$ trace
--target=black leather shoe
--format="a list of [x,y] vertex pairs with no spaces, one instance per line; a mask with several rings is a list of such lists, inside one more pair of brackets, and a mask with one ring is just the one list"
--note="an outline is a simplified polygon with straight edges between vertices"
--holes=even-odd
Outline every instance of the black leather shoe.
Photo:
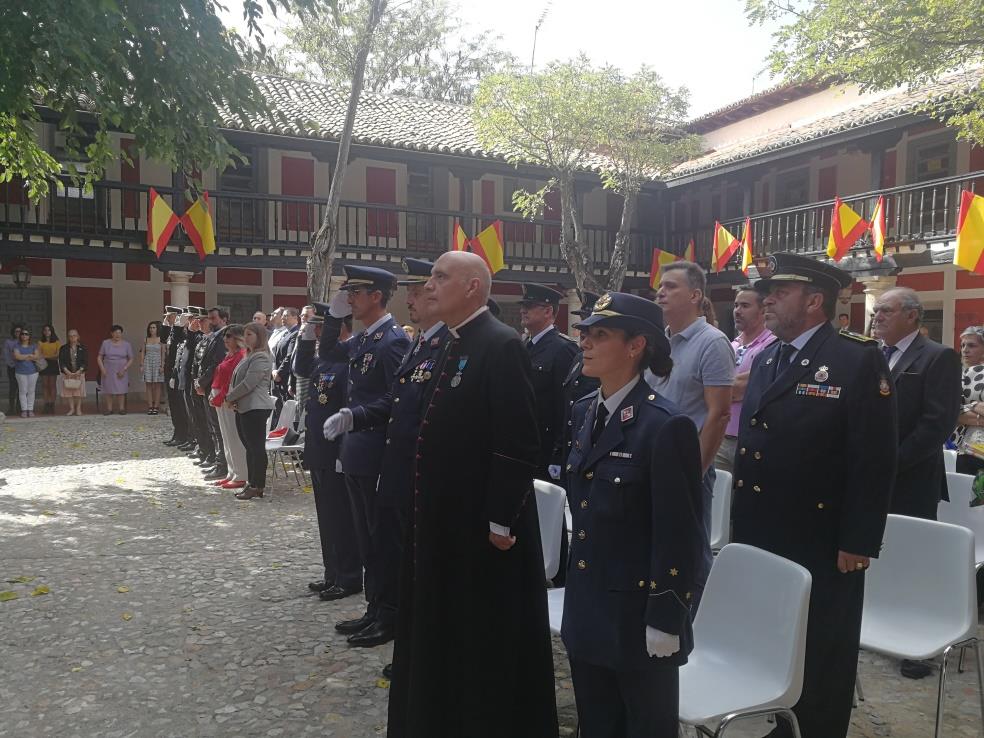
[[176,439],[173,437],[163,442],[163,445],[168,446],[173,446],[178,444],[175,443]]
[[176,446],[177,449],[184,452],[188,452],[195,448],[193,444],[187,441],[183,443]]
[[334,627],[337,632],[348,635],[356,634],[368,628],[376,621],[368,613],[357,619],[337,622]]
[[214,465],[214,459],[210,459],[209,457],[203,457],[193,463],[198,466],[203,468],[210,467]]
[[332,601],[344,598],[362,592],[362,588],[345,588],[336,584],[320,592],[319,597],[325,601]]
[[932,672],[931,667],[924,662],[904,659],[901,665],[900,671],[903,676],[910,679],[921,679],[929,676]]
[[392,680],[392,663],[385,665],[382,671],[383,677],[389,680]]
[[223,479],[227,477],[227,471],[220,469],[215,469],[210,473],[203,477],[204,481],[214,481],[219,479]]
[[347,642],[354,647],[375,647],[389,642],[393,640],[395,636],[395,628],[390,625],[384,625],[378,622],[374,622],[371,626],[348,637]]
[[335,587],[334,582],[323,580],[317,580],[308,583],[308,588],[313,592],[319,593]]

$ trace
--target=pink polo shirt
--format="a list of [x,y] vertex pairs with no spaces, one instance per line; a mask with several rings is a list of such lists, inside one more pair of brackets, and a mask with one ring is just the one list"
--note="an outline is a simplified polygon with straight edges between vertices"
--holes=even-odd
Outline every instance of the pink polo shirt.
[[[743,374],[749,372],[756,356],[775,340],[775,336],[769,329],[765,329],[749,344],[742,349],[742,344],[738,338],[731,342],[736,355],[736,374]],[[731,416],[726,431],[726,436],[736,436],[738,431],[742,401],[732,403]]]

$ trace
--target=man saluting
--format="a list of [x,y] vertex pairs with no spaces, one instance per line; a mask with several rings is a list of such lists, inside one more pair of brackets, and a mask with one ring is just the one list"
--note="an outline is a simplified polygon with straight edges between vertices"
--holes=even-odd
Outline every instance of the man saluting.
[[549,738],[558,734],[544,572],[532,482],[537,462],[538,439],[529,355],[515,331],[493,318],[487,307],[491,276],[481,257],[465,252],[448,252],[437,259],[425,288],[425,299],[434,306],[434,316],[448,325],[451,335],[423,397],[422,421],[416,445],[412,518],[404,556],[389,708],[388,738],[479,738],[508,735],[518,738]]

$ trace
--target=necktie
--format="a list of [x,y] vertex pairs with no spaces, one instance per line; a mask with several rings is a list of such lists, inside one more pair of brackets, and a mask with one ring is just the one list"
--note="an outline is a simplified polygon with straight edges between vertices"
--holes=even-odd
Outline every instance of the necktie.
[[792,344],[781,344],[777,360],[776,374],[776,378],[780,377],[785,370],[790,366],[792,357],[796,349]]
[[526,340],[526,350],[531,351],[535,344],[533,343],[532,338],[530,338]]
[[609,413],[607,407],[604,403],[600,403],[596,412],[595,422],[594,423],[591,434],[591,441],[593,447],[596,444],[605,426],[605,421]]
[[894,346],[884,345],[881,349],[886,361],[886,362],[890,362],[891,358],[898,349],[898,347]]

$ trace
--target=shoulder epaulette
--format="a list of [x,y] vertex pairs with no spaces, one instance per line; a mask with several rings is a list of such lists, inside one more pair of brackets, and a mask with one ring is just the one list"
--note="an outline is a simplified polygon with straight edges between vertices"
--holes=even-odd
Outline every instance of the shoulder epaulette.
[[558,331],[559,335],[565,339],[575,344],[579,344],[579,340],[561,331]]
[[877,340],[873,338],[854,332],[841,329],[838,334],[843,337],[857,342],[866,344],[869,343],[877,344]]
[[574,404],[575,406],[586,402],[593,401],[596,397],[599,391],[600,390],[596,389],[591,392],[575,401]]

